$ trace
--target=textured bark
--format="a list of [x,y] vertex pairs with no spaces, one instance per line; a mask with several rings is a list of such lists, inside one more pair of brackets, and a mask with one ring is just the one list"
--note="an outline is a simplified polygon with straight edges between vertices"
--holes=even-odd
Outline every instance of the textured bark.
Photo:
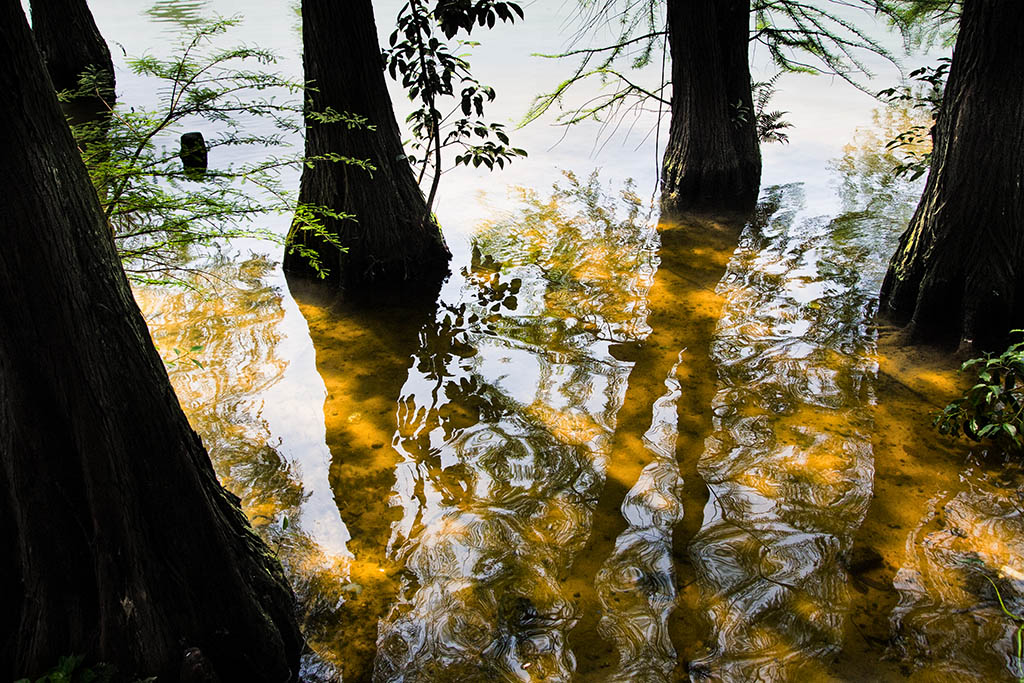
[[748,60],[750,11],[749,0],[669,0],[667,8],[672,64],[672,113],[670,134],[663,162],[662,209],[670,214],[694,211],[745,210],[753,208],[757,198],[761,171],[761,159],[757,137]]
[[0,112],[0,186],[7,188],[2,225],[5,246],[0,252],[0,551],[3,586],[0,590],[0,679],[41,675],[63,655],[78,654],[116,666],[122,678],[158,675],[163,682],[180,679],[185,651],[195,647],[223,680],[286,681],[295,678],[301,645],[291,595],[278,562],[253,532],[234,498],[220,487],[204,448],[184,417],[121,268],[97,198],[61,113],[18,0],[0,0],[0,84],[8,102]]
[[108,79],[91,106],[98,104],[101,108],[95,111],[105,111],[101,99],[113,103],[115,78],[113,63],[108,47],[97,27],[85,0],[30,0],[33,35],[56,90],[73,90],[77,88],[80,76],[90,67],[96,69]]
[[1024,5],[1018,0],[967,0],[964,4],[958,36],[940,114],[935,129],[931,166],[923,196],[891,262],[881,292],[881,310],[898,323],[907,323],[910,342],[955,343],[991,348],[1003,344],[1009,331],[1024,324],[1024,90],[1024,56],[1019,39],[1024,33]]
[[[293,229],[288,243],[301,243],[315,249],[330,272],[330,280],[348,289],[407,288],[436,290],[447,273],[450,254],[438,228],[430,217],[421,191],[405,157],[387,88],[370,0],[302,0],[305,79],[315,87],[308,100],[313,111],[333,110],[364,116],[375,129],[362,128],[350,129],[342,123],[322,124],[307,120],[306,153],[310,156],[333,153],[371,161],[376,170],[371,173],[344,163],[319,163],[303,171],[299,201],[355,215],[355,220],[325,220],[327,230],[349,251],[345,254],[312,233]],[[307,260],[299,253],[287,252],[283,264],[289,273],[313,274]]]

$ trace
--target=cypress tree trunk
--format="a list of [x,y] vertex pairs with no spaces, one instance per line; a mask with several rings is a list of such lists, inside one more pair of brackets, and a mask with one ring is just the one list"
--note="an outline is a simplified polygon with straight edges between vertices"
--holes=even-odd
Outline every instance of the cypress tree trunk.
[[[320,162],[303,171],[299,201],[355,215],[355,220],[324,219],[327,231],[349,250],[344,253],[311,232],[293,229],[288,243],[305,245],[320,255],[332,281],[350,290],[388,288],[436,288],[447,274],[450,255],[438,228],[428,213],[424,198],[405,156],[387,88],[374,20],[371,0],[302,0],[305,79],[316,89],[308,95],[308,107],[319,113],[328,109],[363,116],[373,127],[350,128],[343,123],[322,124],[307,119],[306,154],[312,156],[333,153],[370,161],[376,169],[372,173],[345,163]],[[283,265],[291,273],[310,275],[314,273],[304,255],[288,250]]]
[[891,262],[881,290],[881,310],[899,324],[908,323],[907,337],[910,342],[958,343],[990,348],[1003,344],[1009,331],[1024,324],[1024,167],[1024,52],[1019,41],[1024,32],[1024,5],[1018,0],[965,0],[963,7],[958,38],[934,137],[931,165],[923,196]]
[[76,103],[88,117],[108,110],[104,103],[113,104],[115,82],[114,69],[109,49],[98,29],[85,0],[30,0],[33,35],[55,88],[59,90],[77,90],[80,76],[90,67],[96,70],[100,78],[98,93],[93,97],[79,98],[86,101]]
[[750,11],[749,0],[668,0],[667,12],[672,64],[672,115],[669,139],[663,162],[662,209],[668,213],[752,209],[756,201],[760,182],[761,160],[757,137],[748,60]]
[[279,564],[249,526],[234,497],[220,487],[203,446],[185,419],[121,268],[97,198],[61,113],[18,0],[0,0],[0,84],[8,103],[0,112],[0,186],[8,188],[3,215],[4,248],[0,252],[0,578],[0,678],[41,675],[63,655],[78,654],[116,666],[122,679],[154,675],[173,682],[201,663],[225,680],[288,681],[296,676],[301,645],[291,594]]

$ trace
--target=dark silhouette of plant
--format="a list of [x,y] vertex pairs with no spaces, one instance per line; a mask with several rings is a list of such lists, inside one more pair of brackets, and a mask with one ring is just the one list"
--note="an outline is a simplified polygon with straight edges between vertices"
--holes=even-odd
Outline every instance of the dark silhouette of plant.
[[[494,27],[498,21],[511,23],[524,17],[523,11],[518,3],[489,0],[436,0],[432,9],[426,0],[408,0],[400,11],[385,54],[390,77],[400,81],[412,100],[420,105],[407,117],[416,140],[409,146],[422,157],[410,156],[410,162],[420,168],[418,179],[421,183],[429,168],[432,176],[431,186],[427,196],[428,213],[432,209],[443,168],[442,149],[456,145],[461,151],[455,156],[454,164],[502,168],[515,157],[527,155],[523,149],[512,147],[502,124],[484,120],[484,104],[496,98],[494,89],[479,82],[471,73],[469,62],[455,51],[473,43],[452,40],[460,33],[470,34],[475,26]],[[441,103],[448,97],[455,102],[443,113]]]

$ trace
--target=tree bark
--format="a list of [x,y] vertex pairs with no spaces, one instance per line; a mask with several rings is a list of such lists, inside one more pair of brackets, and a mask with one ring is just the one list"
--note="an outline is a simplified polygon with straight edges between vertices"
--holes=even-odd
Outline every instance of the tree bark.
[[1020,36],[1024,34],[1024,6],[1017,0],[965,0],[947,84],[934,133],[931,167],[922,198],[892,260],[881,289],[881,311],[900,324],[907,324],[907,340],[913,343],[945,343],[994,348],[1005,342],[1009,331],[1024,324],[1024,105],[1024,52],[1020,48]]
[[220,487],[203,446],[185,419],[124,275],[98,201],[63,118],[18,0],[0,0],[0,83],[8,102],[0,112],[0,186],[8,188],[3,215],[4,248],[0,252],[0,518],[0,597],[0,678],[39,677],[64,655],[76,654],[117,667],[119,678],[153,676],[176,682],[187,668],[203,661],[224,680],[285,681],[296,678],[301,645],[293,599],[279,564],[249,526],[235,498]]
[[103,78],[95,98],[84,98],[92,101],[81,104],[99,108],[88,113],[93,114],[107,110],[103,102],[112,103],[114,98],[115,77],[113,63],[109,49],[98,29],[85,0],[30,0],[33,36],[56,90],[74,90],[78,88],[80,76],[90,67],[96,70]]
[[450,253],[428,209],[405,155],[387,87],[370,0],[349,0],[343,4],[331,0],[302,0],[305,80],[313,85],[306,102],[313,112],[333,110],[365,117],[371,127],[350,128],[343,123],[321,124],[307,118],[306,156],[334,153],[371,162],[375,169],[371,172],[346,163],[318,162],[303,171],[299,201],[354,215],[355,219],[324,219],[325,228],[349,251],[343,253],[316,234],[293,227],[284,261],[285,270],[295,274],[316,274],[305,257],[289,247],[297,243],[315,250],[329,271],[329,279],[349,290],[393,288],[437,289],[447,273]]
[[672,113],[669,139],[663,161],[662,209],[669,214],[691,212],[744,211],[754,208],[759,188],[761,165],[748,59],[750,10],[749,0],[668,0],[667,14],[672,63]]

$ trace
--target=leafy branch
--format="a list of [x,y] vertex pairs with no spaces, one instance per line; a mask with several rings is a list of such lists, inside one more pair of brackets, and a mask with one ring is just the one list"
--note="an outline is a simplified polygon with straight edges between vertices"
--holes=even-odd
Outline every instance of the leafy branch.
[[[154,79],[158,85],[159,107],[147,109],[104,100],[108,114],[71,127],[91,177],[128,276],[137,283],[191,285],[190,268],[185,265],[198,251],[216,249],[235,238],[256,238],[282,244],[281,235],[253,224],[266,215],[296,211],[296,199],[280,179],[284,172],[314,163],[345,163],[373,172],[370,162],[337,155],[310,158],[297,154],[276,155],[268,151],[290,147],[288,138],[301,132],[302,108],[298,98],[304,86],[267,70],[277,61],[273,52],[243,45],[221,50],[213,42],[240,22],[238,18],[197,21],[175,55],[165,59],[148,55],[128,61],[133,73]],[[183,168],[181,151],[167,148],[167,143],[197,124],[206,128],[206,153],[228,148],[254,150],[257,160],[207,169]],[[328,207],[300,206],[300,228],[325,234],[318,217],[338,217]],[[61,93],[62,99],[71,100],[85,93],[96,96],[100,73],[83,73],[77,91]],[[316,114],[325,121],[352,127],[366,125],[365,119],[330,111]]]
[[[389,74],[407,90],[409,97],[420,105],[407,118],[416,141],[409,145],[414,152],[409,161],[420,168],[419,181],[430,171],[432,179],[427,199],[428,216],[432,209],[443,170],[443,149],[454,145],[460,149],[453,164],[504,168],[514,157],[527,155],[523,149],[512,147],[502,124],[484,121],[484,104],[496,98],[494,89],[481,83],[471,74],[469,61],[454,50],[473,44],[459,41],[450,42],[460,31],[469,34],[477,26],[493,28],[498,21],[510,23],[523,18],[524,12],[517,3],[492,0],[435,0],[432,10],[424,0],[407,0],[398,14],[397,27],[390,37],[385,56]],[[455,101],[443,114],[440,103],[447,98]]]
[[900,105],[925,112],[930,116],[932,123],[928,125],[915,125],[901,132],[886,144],[886,149],[902,154],[902,160],[894,169],[895,177],[908,176],[910,180],[916,180],[929,170],[931,159],[931,131],[940,111],[946,79],[951,62],[950,58],[940,58],[936,67],[925,66],[915,70],[908,75],[909,80],[917,81],[918,85],[907,85],[885,89],[879,92],[878,96],[892,105]]
[[[983,357],[971,359],[962,364],[961,371],[975,370],[977,381],[962,397],[951,402],[935,418],[933,423],[941,433],[955,437],[964,436],[976,442],[988,440],[1006,448],[1017,450],[1024,448],[1024,383],[1024,342],[1017,342],[998,356],[987,355]],[[1024,330],[1014,330],[1015,334],[1024,334]]]

